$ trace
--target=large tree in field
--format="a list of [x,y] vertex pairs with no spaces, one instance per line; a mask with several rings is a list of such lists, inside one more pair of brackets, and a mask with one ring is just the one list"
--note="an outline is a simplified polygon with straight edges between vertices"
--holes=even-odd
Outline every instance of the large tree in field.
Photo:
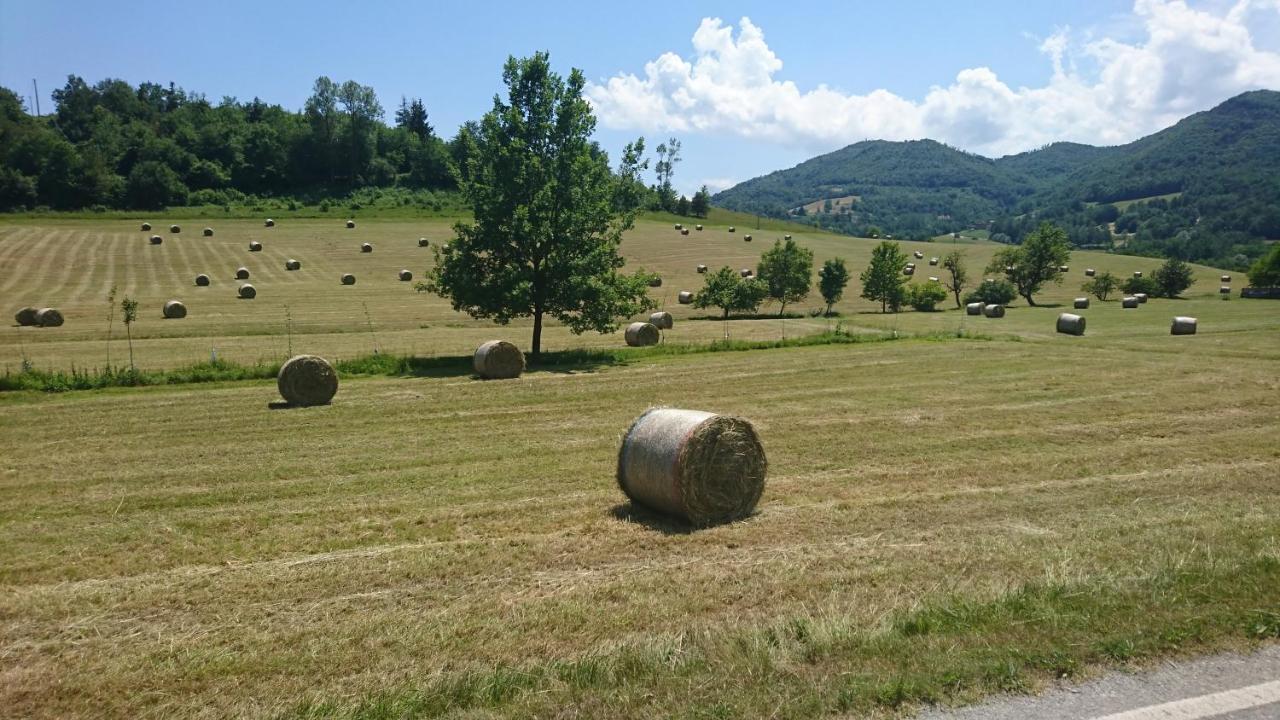
[[716,272],[705,275],[704,287],[696,293],[693,299],[693,306],[699,308],[718,307],[722,309],[722,318],[727,320],[731,312],[754,312],[764,300],[768,292],[766,285],[757,278],[741,278],[738,272],[725,265]]
[[[582,94],[585,78],[576,68],[566,80],[552,72],[546,52],[523,59],[509,58],[503,72],[508,98],[495,97],[493,108],[468,140],[471,146],[458,177],[462,193],[472,206],[474,221],[455,224],[456,241],[436,251],[437,263],[420,287],[449,299],[454,309],[502,324],[519,317],[533,317],[531,355],[540,354],[544,316],[551,315],[575,333],[616,331],[619,319],[653,308],[646,289],[650,276],[644,273],[621,274],[624,260],[618,252],[622,234],[634,222],[635,208],[617,209],[620,184],[610,170],[606,157],[590,139],[596,121]],[[623,167],[620,176],[632,176],[634,169]]]
[[757,267],[757,275],[768,289],[768,297],[780,303],[779,316],[784,315],[786,304],[802,301],[809,293],[812,283],[813,251],[800,246],[791,238],[784,241],[776,241],[774,246],[763,253]]
[[833,258],[825,261],[819,272],[819,287],[826,306],[825,316],[830,316],[833,305],[840,301],[849,278],[849,273],[843,258]]
[[905,287],[907,279],[903,272],[908,262],[907,257],[897,242],[883,241],[873,248],[871,260],[859,277],[863,287],[861,297],[868,300],[881,303],[883,313],[891,309],[896,312],[907,299]]
[[1066,265],[1070,256],[1070,248],[1067,233],[1051,223],[1045,222],[1027,236],[1020,246],[1003,249],[997,252],[987,269],[988,273],[1003,273],[1031,307],[1035,305],[1033,295],[1039,292],[1046,282],[1061,282],[1060,266]]
[[964,260],[964,255],[960,250],[950,252],[942,259],[942,267],[949,273],[943,281],[946,288],[953,293],[957,309],[962,307],[961,297],[967,284],[967,271]]

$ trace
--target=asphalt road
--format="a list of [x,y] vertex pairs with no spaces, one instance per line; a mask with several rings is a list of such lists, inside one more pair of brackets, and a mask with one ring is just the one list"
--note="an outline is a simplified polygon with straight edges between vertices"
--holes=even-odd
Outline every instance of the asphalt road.
[[1078,685],[1061,685],[1034,697],[1001,697],[983,704],[955,710],[930,710],[916,716],[916,720],[1195,720],[1202,718],[1221,720],[1280,720],[1280,644],[1271,644],[1257,652],[1246,655],[1225,654],[1176,663],[1168,663],[1156,670],[1134,674],[1116,673]]

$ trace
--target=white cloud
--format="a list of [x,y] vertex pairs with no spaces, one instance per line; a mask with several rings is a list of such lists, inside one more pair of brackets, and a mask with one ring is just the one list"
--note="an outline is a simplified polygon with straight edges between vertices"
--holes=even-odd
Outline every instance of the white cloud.
[[698,187],[706,186],[712,194],[716,193],[731,187],[737,184],[738,180],[731,178],[716,177],[718,178],[704,178],[698,183]]
[[[1106,37],[1073,44],[1070,28],[1058,29],[1038,46],[1050,61],[1054,73],[1042,88],[1010,87],[989,67],[961,69],[949,85],[933,87],[922,100],[910,100],[882,88],[864,95],[844,94],[822,85],[803,93],[793,81],[777,79],[784,63],[766,44],[763,30],[744,17],[736,30],[717,18],[704,18],[692,38],[692,60],[668,51],[645,65],[643,76],[623,72],[600,84],[590,83],[586,92],[605,127],[653,132],[729,134],[822,152],[868,138],[899,140],[929,137],[990,156],[1019,152],[1060,140],[1102,144],[1121,144],[1169,125],[1178,119],[1252,88],[1280,88],[1280,53],[1256,48],[1249,29],[1250,16],[1280,11],[1280,0],[1239,0],[1223,13],[1194,8],[1180,0],[1136,0],[1133,12],[1146,37],[1133,45]],[[1091,60],[1088,76],[1076,69],[1075,57]]]

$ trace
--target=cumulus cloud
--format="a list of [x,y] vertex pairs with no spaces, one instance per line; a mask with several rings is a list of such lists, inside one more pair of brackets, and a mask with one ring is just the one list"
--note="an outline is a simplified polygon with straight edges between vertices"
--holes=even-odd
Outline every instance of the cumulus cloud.
[[[987,67],[961,69],[949,85],[933,87],[921,100],[906,99],[884,88],[862,95],[841,93],[822,84],[804,92],[792,81],[779,78],[784,62],[767,46],[763,30],[744,16],[735,30],[718,18],[704,18],[693,36],[691,59],[668,51],[645,65],[643,76],[625,72],[587,87],[587,94],[603,124],[611,128],[660,132],[728,134],[821,152],[864,139],[906,140],[928,137],[992,157],[1017,152],[1060,140],[1102,144],[1125,143],[1248,89],[1280,88],[1280,53],[1256,48],[1249,29],[1250,16],[1280,12],[1280,0],[1240,0],[1221,13],[1192,7],[1180,0],[1136,0],[1133,12],[1144,33],[1142,40],[1132,44],[1109,38],[1073,42],[1070,28],[1058,29],[1038,46],[1051,65],[1052,75],[1044,87],[1010,87]],[[1088,74],[1078,71],[1075,58],[1090,59]]]

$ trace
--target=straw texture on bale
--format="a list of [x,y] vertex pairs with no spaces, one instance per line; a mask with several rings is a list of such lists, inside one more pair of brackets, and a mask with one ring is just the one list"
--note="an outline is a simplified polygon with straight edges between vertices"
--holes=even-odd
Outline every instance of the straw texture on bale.
[[244,267],[241,267],[236,270],[235,277],[236,279],[243,280],[249,279],[250,275],[248,269]]
[[20,309],[15,315],[15,321],[18,326],[31,326],[36,324],[36,315],[38,311],[36,308],[28,306]]
[[249,252],[258,252],[262,251],[262,244],[257,241],[251,241],[249,244]]
[[354,220],[349,220],[345,222],[348,229],[354,229],[356,226]]
[[985,305],[983,302],[973,302],[967,304],[965,307],[967,315],[974,316],[982,315]]
[[176,234],[181,232],[180,226],[175,224],[170,226],[170,232]]
[[341,284],[346,285],[354,285],[356,281],[355,275],[349,273],[341,275]]
[[1088,309],[1090,306],[1090,301],[1088,297],[1080,297],[1074,299],[1073,304],[1073,309]]
[[35,317],[35,324],[41,327],[56,327],[61,326],[64,322],[64,318],[60,311],[54,308],[47,307],[37,310]]
[[624,436],[618,455],[617,480],[620,488],[633,503],[677,518],[696,526],[707,526],[745,518],[752,513],[763,492],[767,473],[767,461],[763,447],[753,426],[745,419],[699,411],[670,408],[652,408],[635,420]]
[[368,243],[363,243],[361,247],[361,253],[372,253],[373,249],[372,245]]
[[208,275],[204,274],[198,274],[195,279],[195,285],[202,287],[210,285],[210,279]]
[[1177,316],[1173,318],[1171,326],[1171,335],[1191,335],[1196,334],[1197,326],[1197,318],[1186,316]]
[[267,227],[274,227],[275,223],[273,219],[268,218],[264,222],[264,226]]
[[1067,313],[1061,313],[1058,317],[1056,325],[1057,332],[1072,335],[1081,336],[1085,333],[1086,320],[1083,316]]
[[1092,277],[1096,275],[1096,272],[1094,268],[1086,268],[1085,273],[1086,276]]
[[285,267],[286,271],[295,271],[300,269],[300,261],[291,258],[286,260]]
[[646,322],[634,322],[627,327],[624,334],[625,339],[628,346],[636,347],[647,346],[657,344],[660,338],[660,333],[658,327]]
[[678,300],[679,304],[688,304],[692,303],[693,297],[693,293],[689,291],[681,291],[678,295]]
[[278,375],[278,390],[288,404],[298,406],[311,406],[328,404],[336,393],[338,386],[338,377],[333,367],[323,358],[312,355],[299,355],[288,360],[281,368]]
[[428,247],[430,243],[428,239],[424,237],[418,239],[418,247]]
[[1231,276],[1229,275],[1222,275],[1220,279],[1222,283],[1227,283],[1231,282]]
[[1219,293],[1222,294],[1230,294],[1231,290],[1231,286],[1220,286]]
[[187,314],[187,310],[184,304],[178,300],[169,300],[164,305],[162,311],[163,317],[167,319],[180,319],[185,318]]
[[256,297],[256,289],[252,284],[245,283],[240,286],[238,290],[238,297],[241,299],[252,299]]
[[668,312],[660,311],[651,314],[648,322],[659,329],[672,329],[673,325],[673,316]]
[[705,274],[708,270],[707,266],[703,264],[699,264],[696,268],[697,273],[701,274]]
[[984,305],[983,311],[983,315],[988,318],[1002,318],[1005,314],[1005,309],[1003,305],[997,304]]
[[162,236],[156,235],[152,235],[149,240],[150,244],[154,245],[158,245],[162,244],[163,240]]
[[662,278],[659,276],[655,276],[649,280],[649,287],[657,288],[662,286]]
[[203,236],[207,237],[211,237],[214,233],[213,229],[209,227],[205,227],[203,230]]
[[141,231],[142,231],[146,232],[151,230],[152,228],[151,224],[145,222],[141,224]]
[[402,269],[398,275],[400,281],[410,281],[413,279],[413,275],[411,271],[407,269]]
[[1149,300],[1147,293],[1135,293],[1134,297],[1138,299],[1139,303],[1144,304]]
[[1127,296],[1122,298],[1122,307],[1127,309],[1136,308],[1139,306],[1139,299],[1133,296]]
[[509,379],[519,377],[526,368],[524,354],[514,344],[501,340],[491,340],[481,345],[475,352],[473,359],[473,368],[476,374],[483,379]]

